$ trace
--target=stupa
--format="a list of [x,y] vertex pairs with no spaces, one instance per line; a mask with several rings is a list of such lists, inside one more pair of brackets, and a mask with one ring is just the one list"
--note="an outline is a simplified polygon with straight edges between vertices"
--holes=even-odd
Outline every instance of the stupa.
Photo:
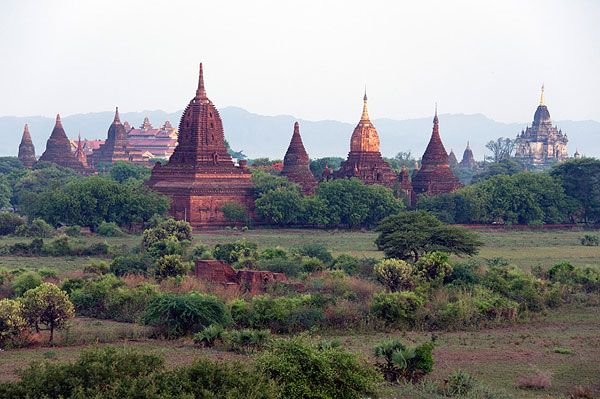
[[115,113],[114,119],[108,130],[107,139],[98,149],[94,150],[91,159],[92,163],[96,166],[103,164],[111,164],[117,161],[130,161],[131,159],[125,126],[121,122],[119,112],[117,106]]
[[254,203],[254,193],[251,173],[246,167],[245,161],[241,161],[239,166],[234,165],[233,161],[226,148],[223,127],[219,112],[207,96],[204,84],[202,63],[200,65],[198,88],[195,95],[185,109],[180,121],[179,128],[178,144],[166,165],[156,164],[153,169],[151,177],[148,183],[151,188],[170,197],[171,201],[170,214],[176,218],[188,221],[195,227],[201,228],[230,225],[222,211],[223,204],[230,202],[236,202],[245,206],[252,215]]
[[82,136],[78,135],[78,139],[77,146],[75,153],[75,156],[77,159],[85,169],[86,169],[90,168],[87,162],[87,157],[82,144],[81,137]]
[[464,151],[462,159],[460,163],[460,166],[464,168],[473,169],[476,165],[476,163],[472,150],[471,150],[469,142],[467,142],[467,145],[465,150]]
[[448,155],[442,143],[439,131],[439,122],[436,105],[435,115],[433,121],[433,128],[430,140],[421,160],[421,167],[417,171],[416,169],[412,179],[413,197],[413,203],[416,203],[417,195],[434,195],[451,192],[462,186],[450,168],[448,161]]
[[298,122],[294,122],[294,129],[291,141],[283,160],[283,169],[281,174],[286,177],[291,181],[299,185],[305,195],[313,194],[316,186],[317,182],[310,169],[310,159],[305,149],[300,135]]
[[452,149],[451,150],[448,156],[448,162],[450,167],[453,168],[454,168],[458,166],[458,161]]
[[77,158],[74,152],[71,151],[71,145],[63,127],[59,114],[56,118],[55,126],[47,142],[46,149],[38,161],[43,162],[51,162],[63,167],[71,168],[83,173],[86,168]]
[[30,168],[35,164],[37,160],[35,154],[35,148],[30,135],[28,124],[25,124],[21,142],[19,146],[18,159],[22,162],[25,167]]
[[368,184],[379,184],[390,187],[394,185],[396,181],[396,175],[391,169],[388,163],[383,160],[380,151],[380,143],[377,131],[371,122],[368,113],[366,90],[363,99],[363,109],[360,120],[353,132],[351,138],[350,150],[347,160],[342,163],[339,170],[334,172],[334,178],[347,178],[356,177]]

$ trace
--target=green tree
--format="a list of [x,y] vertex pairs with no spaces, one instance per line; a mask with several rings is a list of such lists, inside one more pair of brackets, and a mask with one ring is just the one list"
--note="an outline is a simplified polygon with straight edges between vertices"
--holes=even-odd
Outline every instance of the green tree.
[[5,299],[0,299],[0,348],[5,347],[7,343],[11,343],[27,330],[27,322],[23,315],[23,306],[21,302],[15,300]]
[[299,186],[295,184],[290,182],[287,178],[280,176],[276,176],[269,173],[265,171],[259,170],[252,170],[252,177],[254,188],[255,198],[260,198],[264,194],[270,191],[275,190],[280,188],[295,187],[299,190]]
[[566,194],[575,200],[576,206],[581,219],[584,223],[596,222],[600,221],[600,160],[589,158],[577,159],[561,163],[553,168],[551,175],[558,178]]
[[287,187],[281,187],[264,193],[255,201],[256,211],[259,216],[268,223],[279,225],[290,225],[299,224],[303,215],[303,198],[298,186],[289,186]]
[[0,212],[0,236],[8,235],[14,233],[16,228],[20,226],[25,224],[26,222],[24,218],[15,213],[9,212]]
[[247,223],[249,219],[248,212],[246,206],[236,201],[228,201],[222,205],[221,210],[226,220],[235,223]]
[[42,285],[43,281],[41,276],[35,271],[25,271],[14,278],[11,285],[14,293],[16,297],[22,296],[26,292],[41,285]]
[[459,255],[475,255],[482,244],[475,234],[463,228],[445,225],[430,213],[423,211],[409,211],[385,218],[377,227],[376,231],[380,233],[375,242],[378,248],[384,251],[385,257],[417,261],[424,254],[438,250]]
[[310,169],[314,176],[317,180],[321,180],[324,172],[326,165],[330,171],[335,170],[339,168],[344,159],[339,157],[327,157],[323,158],[315,159],[310,162]]
[[374,268],[374,273],[377,280],[389,290],[393,292],[405,290],[411,290],[416,286],[416,281],[413,272],[413,267],[404,260],[396,259],[385,259],[377,263],[377,264]]
[[166,255],[156,260],[155,264],[156,264],[155,276],[159,279],[165,279],[163,278],[182,276],[186,275],[192,268],[191,262],[185,262],[181,255]]
[[145,181],[149,179],[151,174],[151,169],[145,166],[139,165],[134,164],[130,162],[121,161],[117,161],[110,166],[109,174],[110,178],[120,183],[122,183],[130,179]]
[[24,315],[30,325],[34,326],[37,332],[43,329],[50,331],[49,343],[53,343],[54,330],[65,325],[68,320],[74,316],[74,307],[67,294],[55,285],[50,283],[43,283],[43,284],[25,293],[22,300],[24,311]]
[[491,140],[486,144],[486,148],[491,151],[491,155],[485,157],[493,162],[499,162],[506,159],[510,159],[514,150],[516,143],[514,139],[500,137],[496,140]]
[[486,163],[483,171],[474,175],[470,183],[476,183],[497,175],[506,175],[510,176],[520,172],[524,171],[524,165],[512,159],[503,159],[496,162],[490,163]]

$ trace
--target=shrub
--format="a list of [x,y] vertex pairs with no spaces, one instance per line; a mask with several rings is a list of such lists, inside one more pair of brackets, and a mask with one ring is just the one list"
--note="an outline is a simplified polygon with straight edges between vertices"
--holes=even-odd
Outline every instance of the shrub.
[[180,255],[166,255],[155,261],[156,266],[155,275],[158,279],[164,279],[164,278],[181,276],[185,275],[191,270],[192,266],[190,262],[185,262]]
[[109,295],[118,288],[124,285],[123,281],[112,275],[105,275],[98,279],[85,282],[79,288],[75,288],[80,284],[76,279],[72,284],[70,297],[79,315],[98,318],[108,318],[106,306]]
[[37,273],[44,279],[58,279],[58,275],[57,270],[45,267],[37,270]]
[[110,271],[110,267],[109,266],[106,262],[102,261],[92,261],[92,262],[84,267],[83,270],[85,273],[96,274],[101,275],[106,274]]
[[222,205],[221,210],[226,220],[235,223],[246,223],[248,220],[248,212],[246,207],[242,204],[238,202],[234,201],[228,201]]
[[198,344],[204,347],[212,347],[218,342],[223,341],[224,330],[222,326],[217,324],[211,324],[210,326],[206,327],[202,330],[194,335],[193,340],[195,344]]
[[447,278],[447,282],[459,286],[472,286],[480,283],[481,277],[477,270],[478,265],[471,262],[465,262],[463,263],[459,263],[454,265],[450,274]]
[[16,229],[20,226],[25,225],[26,222],[24,218],[15,213],[9,212],[0,212],[0,236],[11,235],[9,234],[14,234]]
[[407,291],[387,293],[382,292],[374,294],[371,312],[377,317],[383,320],[388,324],[410,326],[414,325],[415,321],[415,311],[425,303],[424,298],[413,292]]
[[448,254],[436,251],[422,256],[415,264],[416,272],[420,279],[431,282],[434,284],[441,285],[450,275],[453,269],[449,262]]
[[286,250],[283,248],[278,246],[274,248],[266,248],[260,253],[259,258],[262,260],[269,260],[277,258],[286,259],[288,258],[288,254]]
[[34,326],[36,331],[40,331],[43,327],[50,332],[49,342],[52,343],[55,329],[60,328],[65,325],[68,320],[74,316],[74,307],[67,294],[55,285],[50,283],[44,283],[38,287],[30,290],[25,293],[23,299],[23,303],[24,315],[30,325]]
[[108,237],[120,237],[125,235],[118,225],[114,222],[110,222],[102,221],[96,230],[96,233],[101,236]]
[[353,275],[358,273],[360,261],[355,257],[351,255],[347,254],[341,254],[335,258],[331,266],[331,269],[336,270],[342,270],[349,275]]
[[23,243],[16,243],[10,246],[8,252],[13,255],[22,256],[36,256],[41,255],[44,249],[44,244],[43,239],[39,238],[34,238],[29,244]]
[[15,300],[5,299],[0,299],[0,350],[10,344],[15,344],[20,339],[27,329],[27,322],[23,315],[23,306],[21,302]]
[[580,239],[581,245],[588,246],[599,246],[600,244],[600,240],[598,236],[597,236],[586,234],[585,236]]
[[168,338],[173,338],[196,332],[212,324],[219,324],[225,326],[229,324],[231,316],[222,302],[218,299],[212,296],[195,293],[188,294],[162,294],[152,300],[149,304],[143,316],[142,321],[146,324],[157,327],[158,333]]
[[167,219],[156,220],[157,226],[144,230],[143,237],[143,245],[147,248],[160,241],[170,238],[174,239],[176,241],[181,242],[185,241],[190,242],[192,241],[192,229],[190,224],[185,221],[177,221],[171,218]]
[[257,245],[256,243],[252,243],[242,240],[231,243],[221,244],[214,245],[213,254],[214,258],[229,264],[233,264],[248,259],[255,260],[258,258]]
[[278,257],[272,259],[260,260],[258,263],[258,269],[268,271],[280,273],[285,273],[289,277],[296,277],[302,270],[303,265],[300,260],[296,259],[286,259]]
[[240,330],[233,330],[228,332],[225,337],[232,350],[241,353],[249,353],[264,349],[271,340],[271,334],[269,330],[245,329]]
[[22,296],[26,292],[39,286],[43,283],[42,278],[37,272],[33,271],[27,271],[18,275],[12,282],[12,290],[16,296]]
[[340,348],[334,348],[320,349],[313,345],[307,344],[298,338],[277,341],[272,350],[264,353],[257,359],[257,366],[259,373],[274,381],[282,389],[281,396],[287,399],[332,399],[336,398],[357,399],[371,395],[379,379],[375,370],[369,365],[358,360],[356,356]]
[[303,258],[302,259],[302,267],[303,271],[308,273],[315,272],[319,272],[324,270],[324,266],[323,261],[322,261],[318,258],[309,257],[305,257]]
[[144,283],[134,288],[130,288],[120,287],[110,291],[105,299],[106,317],[114,320],[126,322],[138,322],[144,313],[150,302],[159,295],[158,288],[156,285]]
[[306,244],[297,249],[298,254],[302,256],[310,257],[319,259],[325,264],[329,264],[333,261],[333,257],[331,253],[324,245],[320,244]]
[[414,288],[416,284],[416,280],[413,274],[413,266],[402,260],[396,259],[386,259],[379,262],[374,268],[374,273],[378,281],[389,290],[392,291],[410,290]]
[[152,263],[150,258],[142,254],[140,255],[124,255],[115,257],[111,262],[110,267],[110,272],[120,277],[126,275],[147,275]]
[[433,347],[433,343],[425,343],[416,347],[407,347],[398,340],[392,339],[380,342],[375,348],[375,357],[383,359],[384,363],[378,363],[377,365],[387,381],[394,382],[407,381],[414,382],[418,381],[433,370],[434,361],[432,353]]
[[21,225],[15,229],[15,235],[26,237],[31,237],[48,238],[53,236],[55,232],[54,228],[44,220],[39,218],[37,218],[32,221],[30,225]]
[[468,394],[477,384],[476,379],[468,373],[461,370],[459,370],[454,372],[448,377],[445,392],[446,396],[459,396]]
[[76,237],[81,236],[81,226],[75,225],[71,225],[73,226],[66,226],[62,228],[59,230],[61,234],[64,234],[70,237]]

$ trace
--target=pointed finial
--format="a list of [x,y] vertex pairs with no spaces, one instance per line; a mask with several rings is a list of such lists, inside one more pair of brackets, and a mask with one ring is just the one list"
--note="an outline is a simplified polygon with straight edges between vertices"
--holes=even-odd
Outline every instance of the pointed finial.
[[438,123],[438,111],[437,102],[435,102],[435,112],[433,121],[434,125],[437,125]]
[[365,83],[365,86],[363,100],[365,102],[367,102],[367,87]]
[[436,118],[438,114],[438,105],[436,101],[435,103],[435,114]]
[[120,123],[120,117],[118,107],[117,105],[116,109],[113,123],[118,123],[116,122]]
[[29,133],[29,128],[27,122],[24,127],[24,133],[30,134]]
[[60,114],[57,114],[56,119],[56,126],[62,126],[62,124]]
[[544,105],[544,84],[542,84],[541,88],[540,105]]
[[294,133],[299,133],[299,123],[296,121],[294,124]]
[[470,141],[467,141],[467,149],[470,149]]
[[199,68],[199,75],[198,88],[196,92],[196,96],[199,97],[206,97],[206,93],[204,84],[203,73],[203,67],[202,63],[200,63]]
[[361,120],[369,120],[368,109],[367,105],[367,101],[366,84],[365,86],[365,90],[363,98],[363,109],[361,117]]

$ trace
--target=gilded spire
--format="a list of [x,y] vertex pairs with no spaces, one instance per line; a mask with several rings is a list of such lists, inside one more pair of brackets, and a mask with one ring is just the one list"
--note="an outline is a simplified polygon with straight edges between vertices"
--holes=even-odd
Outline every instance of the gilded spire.
[[120,118],[118,107],[116,107],[116,109],[113,123],[121,123]]
[[366,87],[365,85],[365,90],[363,98],[363,109],[361,117],[361,121],[362,120],[368,121],[369,119],[367,103],[367,98]]
[[544,84],[542,84],[541,88],[540,105],[544,105]]
[[196,92],[196,97],[202,98],[206,98],[206,93],[204,84],[203,73],[203,68],[202,63],[200,63],[199,68],[199,75],[198,88]]

